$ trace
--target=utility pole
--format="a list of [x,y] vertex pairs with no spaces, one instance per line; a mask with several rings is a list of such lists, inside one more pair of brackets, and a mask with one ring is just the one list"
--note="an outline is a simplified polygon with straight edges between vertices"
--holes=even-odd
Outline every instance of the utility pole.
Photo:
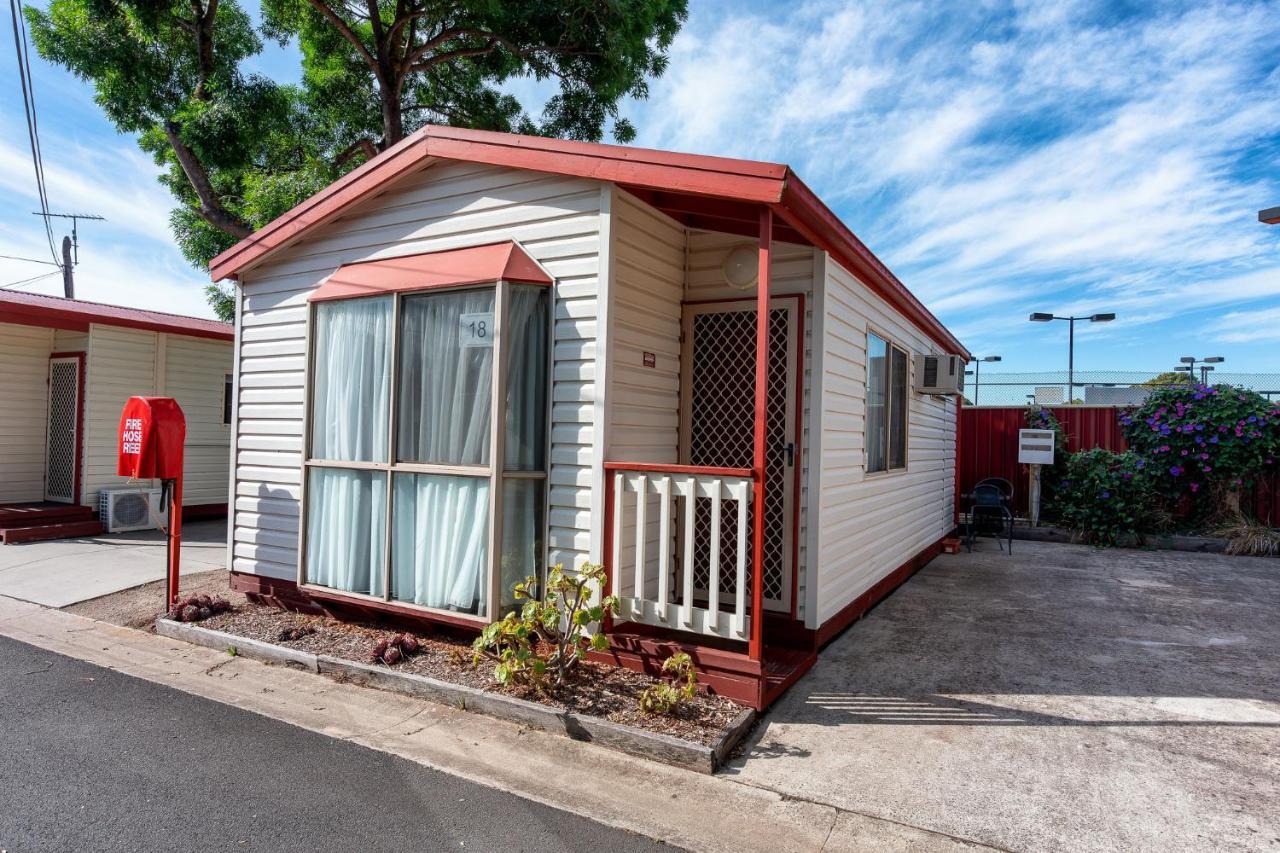
[[72,223],[71,235],[63,237],[62,248],[62,261],[61,265],[63,274],[64,294],[66,298],[74,298],[74,276],[73,269],[78,263],[78,220],[106,221],[104,216],[77,213],[73,214],[57,213],[33,212],[36,216],[70,219]]
[[62,251],[62,269],[64,289],[64,296],[69,299],[75,298],[74,287],[74,276],[72,258],[72,241],[70,237],[64,236],[61,247]]

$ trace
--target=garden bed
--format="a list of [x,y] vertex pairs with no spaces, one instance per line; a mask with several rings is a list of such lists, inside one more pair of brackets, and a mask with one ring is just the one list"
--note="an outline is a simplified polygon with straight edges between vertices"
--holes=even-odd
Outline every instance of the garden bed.
[[621,668],[584,661],[564,687],[540,691],[530,687],[498,685],[488,661],[473,667],[470,641],[443,634],[412,633],[419,650],[393,666],[370,662],[371,651],[382,640],[391,640],[403,633],[377,625],[343,622],[326,617],[301,614],[251,603],[194,624],[157,620],[158,633],[221,649],[234,645],[238,654],[299,666],[346,680],[420,696],[466,709],[486,713],[586,740],[596,741],[623,751],[711,773],[749,729],[755,714],[724,698],[702,694],[682,704],[670,715],[646,714],[638,708],[638,695],[656,679]]

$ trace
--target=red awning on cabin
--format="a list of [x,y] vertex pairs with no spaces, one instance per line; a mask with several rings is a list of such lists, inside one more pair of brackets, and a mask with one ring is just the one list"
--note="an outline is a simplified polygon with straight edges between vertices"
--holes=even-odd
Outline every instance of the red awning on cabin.
[[551,286],[552,280],[534,260],[515,243],[509,242],[353,263],[342,265],[310,295],[309,301],[341,299],[403,291],[479,284],[500,281]]

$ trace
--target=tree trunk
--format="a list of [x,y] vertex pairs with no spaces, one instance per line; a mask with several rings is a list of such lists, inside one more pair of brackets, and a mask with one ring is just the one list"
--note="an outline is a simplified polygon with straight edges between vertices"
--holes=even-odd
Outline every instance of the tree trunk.
[[386,150],[401,140],[404,136],[402,104],[399,96],[400,86],[393,82],[389,78],[383,78],[388,81],[379,86],[384,128],[381,150]]
[[1229,488],[1223,493],[1223,506],[1227,519],[1233,524],[1244,525],[1246,521],[1241,505],[1242,496],[1239,489]]
[[198,212],[207,222],[232,236],[242,239],[252,234],[252,228],[239,217],[223,207],[201,162],[180,137],[178,126],[173,121],[165,121],[164,126],[166,136],[181,166],[199,201]]

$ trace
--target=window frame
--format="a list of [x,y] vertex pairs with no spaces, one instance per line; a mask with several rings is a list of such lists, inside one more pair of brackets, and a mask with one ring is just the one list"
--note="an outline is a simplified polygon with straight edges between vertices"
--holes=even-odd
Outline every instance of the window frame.
[[234,419],[235,400],[234,375],[233,371],[225,371],[224,375],[222,409],[222,425],[225,427],[230,427]]
[[[914,362],[912,350],[891,335],[869,326],[866,330],[864,353],[865,362],[863,439],[864,443],[864,477],[882,477],[905,473],[910,469],[910,425]],[[886,347],[885,364],[885,389],[883,447],[884,468],[872,470],[870,466],[871,403],[870,398],[871,373],[870,340],[873,336],[883,341]],[[897,397],[892,382],[893,374],[892,363],[894,351],[902,354],[905,360],[904,385],[901,393],[906,399],[902,427],[903,462],[901,466],[893,466],[891,460],[892,445],[893,409]]]
[[[307,305],[305,336],[306,352],[303,394],[303,449],[300,469],[297,586],[317,597],[371,604],[386,610],[408,612],[452,624],[482,626],[500,618],[504,483],[511,479],[541,480],[543,496],[540,524],[544,530],[541,573],[546,573],[551,545],[545,532],[549,515],[554,353],[554,285],[500,279],[447,286],[428,286],[312,302]],[[489,464],[481,465],[397,461],[400,368],[400,331],[403,300],[420,294],[491,291],[494,295],[493,357],[491,374],[492,402],[490,409]],[[392,598],[394,494],[396,473],[465,476],[489,481],[486,573],[484,613],[465,613]],[[387,455],[385,462],[312,459],[312,412],[316,351],[316,315],[322,302],[369,298],[392,297],[390,325],[390,369],[388,394]],[[310,583],[307,578],[308,474],[313,467],[384,472],[385,503],[382,596],[378,596]],[[543,462],[541,470],[505,470],[507,382],[510,353],[505,333],[509,317],[510,287],[546,287],[546,340],[544,435]]]

